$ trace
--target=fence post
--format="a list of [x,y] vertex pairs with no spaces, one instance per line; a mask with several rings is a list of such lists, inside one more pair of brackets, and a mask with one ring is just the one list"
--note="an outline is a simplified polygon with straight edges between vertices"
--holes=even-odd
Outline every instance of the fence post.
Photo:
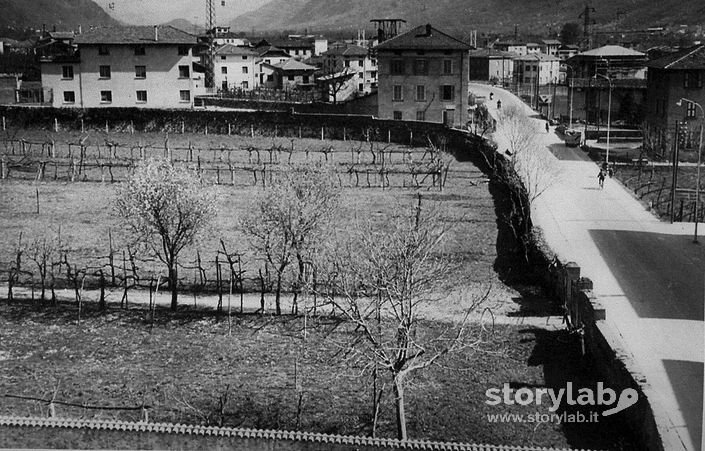
[[130,134],[133,135],[134,135],[134,124],[132,119],[130,122]]
[[6,129],[6,119],[4,115],[2,118],[2,128],[4,132]]
[[206,123],[205,128],[205,135],[208,135],[208,126]]
[[228,134],[230,137],[231,133],[231,125],[228,121]]
[[254,127],[252,123],[251,126],[251,138],[254,138]]
[[0,177],[1,179],[5,179],[6,177],[6,157],[3,155],[4,156],[0,157]]
[[303,127],[299,126],[299,139],[302,139],[302,128]]
[[346,141],[346,127],[343,127],[343,141]]
[[84,121],[85,120],[81,119],[81,133],[84,133],[85,132]]
[[184,121],[181,121],[181,134],[184,134],[185,132],[185,125]]
[[409,145],[412,146],[413,146],[413,131],[410,131],[410,138]]
[[109,124],[107,119],[105,125],[105,131],[107,135],[109,132]]
[[325,140],[324,139],[324,127],[321,127],[321,141]]
[[54,131],[58,133],[59,129],[58,123],[58,119],[56,118],[54,118]]
[[388,143],[391,143],[391,129],[389,129],[388,132]]

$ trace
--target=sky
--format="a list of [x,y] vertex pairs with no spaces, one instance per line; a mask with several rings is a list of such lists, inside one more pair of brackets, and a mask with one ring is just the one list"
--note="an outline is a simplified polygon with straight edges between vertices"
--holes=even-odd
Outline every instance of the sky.
[[[201,26],[205,26],[206,0],[93,0],[115,18],[128,24],[143,25],[161,24],[176,19],[181,18]],[[218,24],[223,24],[244,13],[257,8],[269,2],[271,0],[214,0],[216,11],[216,20]],[[114,8],[110,8],[109,4],[114,4]],[[225,7],[220,3],[225,2]]]

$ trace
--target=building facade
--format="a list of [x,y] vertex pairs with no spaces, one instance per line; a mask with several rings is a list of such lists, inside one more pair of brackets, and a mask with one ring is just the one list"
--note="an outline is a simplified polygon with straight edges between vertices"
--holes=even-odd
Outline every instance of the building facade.
[[679,122],[680,145],[681,149],[695,151],[699,142],[699,128],[704,118],[702,112],[695,103],[705,107],[705,44],[701,44],[652,61],[648,63],[646,116],[645,145],[663,155],[667,155],[672,152],[675,138],[676,122]]
[[508,84],[513,80],[514,72],[514,59],[517,55],[499,50],[498,49],[483,49],[471,50],[469,53],[469,80],[489,81],[504,84]]
[[53,93],[52,106],[85,108],[106,107],[181,108],[191,108],[201,77],[194,74],[192,66],[192,47],[197,43],[194,36],[169,26],[154,27],[106,27],[92,29],[76,36],[74,41],[79,51],[73,55],[48,56],[41,59],[42,87],[51,89]]
[[449,126],[464,127],[468,120],[468,52],[471,46],[427,24],[415,28],[381,43],[376,48],[379,65],[378,114],[381,119],[410,120],[444,123]]
[[257,86],[259,77],[257,71],[256,59],[258,58],[259,54],[249,47],[241,47],[227,44],[220,47],[215,51],[214,70],[214,82],[217,89],[228,90],[236,89],[249,90],[253,89]]
[[336,43],[331,45],[327,51],[321,55],[322,70],[323,76],[335,77],[342,76],[346,79],[345,83],[336,94],[337,101],[344,100],[356,94],[368,94],[377,89],[378,79],[378,69],[377,60],[367,48],[358,45],[345,43]]

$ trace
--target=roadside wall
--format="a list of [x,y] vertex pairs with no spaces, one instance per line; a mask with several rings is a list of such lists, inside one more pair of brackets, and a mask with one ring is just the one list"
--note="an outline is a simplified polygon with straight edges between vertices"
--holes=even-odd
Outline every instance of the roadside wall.
[[111,421],[5,417],[0,417],[0,447],[11,448],[55,448],[64,449],[80,447],[86,449],[195,449],[222,450],[245,449],[249,451],[371,451],[383,449],[391,450],[404,449],[444,451],[540,451],[546,448],[504,446],[410,440],[404,441],[389,439],[284,431],[244,429],[150,423],[138,423]]

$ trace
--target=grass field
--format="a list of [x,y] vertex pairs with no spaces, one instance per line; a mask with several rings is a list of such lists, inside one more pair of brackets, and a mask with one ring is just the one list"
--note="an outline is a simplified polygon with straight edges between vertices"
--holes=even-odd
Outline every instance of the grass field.
[[[306,345],[302,349],[303,319],[294,317],[275,318],[249,315],[234,317],[232,335],[228,335],[228,321],[205,314],[159,312],[153,328],[142,310],[116,310],[103,314],[87,310],[80,325],[75,324],[75,307],[66,305],[57,309],[0,303],[0,393],[41,398],[94,406],[151,406],[149,420],[245,427],[295,429],[298,420],[301,430],[345,434],[369,434],[371,430],[371,378],[340,358],[341,346],[349,340],[352,328],[329,318],[308,319]],[[490,423],[486,415],[508,413],[518,414],[549,413],[547,406],[487,405],[485,391],[509,382],[513,387],[564,387],[567,380],[578,386],[594,387],[596,377],[589,363],[582,360],[565,331],[549,331],[527,327],[499,325],[483,334],[484,342],[477,350],[465,349],[410,379],[406,397],[410,438],[502,444],[611,449],[630,444],[624,430],[614,417],[605,417],[600,424],[574,424],[502,422]],[[47,404],[5,397],[0,404],[0,414],[46,416]],[[56,405],[58,416],[139,419],[140,413],[90,410]],[[395,433],[394,413],[389,382],[384,375],[387,388],[382,407],[378,435],[392,438]],[[297,420],[297,393],[294,376],[295,369],[303,391],[303,408]],[[447,326],[441,322],[426,322],[418,334],[432,333]],[[219,402],[228,393],[221,412]]]
[[[118,275],[122,273],[122,254],[127,238],[121,231],[120,222],[112,210],[116,185],[109,183],[50,181],[35,182],[11,177],[0,182],[0,228],[5,232],[0,237],[0,270],[6,273],[14,259],[20,233],[25,244],[40,239],[57,237],[60,231],[62,243],[69,248],[68,257],[73,265],[97,268],[108,263],[109,235],[112,235]],[[401,184],[383,189],[378,186],[356,188],[344,183],[336,229],[342,234],[351,228],[355,217],[376,217],[382,224],[396,205],[413,206],[417,192],[422,193],[425,205],[441,204],[447,221],[455,223],[446,243],[446,250],[458,264],[454,280],[458,287],[497,279],[492,267],[497,254],[497,228],[494,202],[488,187],[488,177],[471,163],[453,161],[450,167],[445,188],[403,188]],[[242,252],[247,289],[254,290],[260,285],[255,279],[264,265],[259,256],[254,254],[239,225],[240,218],[252,207],[251,199],[264,188],[260,185],[252,186],[250,174],[246,182],[213,187],[218,193],[219,214],[212,229],[205,234],[197,245],[183,252],[179,263],[187,268],[195,264],[198,252],[212,282],[215,278],[215,257],[222,239],[230,252]],[[180,140],[190,141],[195,145],[205,148],[218,141],[229,139],[232,146],[251,146],[250,138],[221,136],[177,135]],[[326,146],[335,148],[333,160],[350,158],[350,149],[369,145],[361,142],[326,141]],[[138,263],[140,275],[145,279],[162,274],[162,265],[141,255]],[[392,158],[400,162],[408,152],[419,162],[427,149],[394,145],[387,149],[394,152]],[[185,288],[193,283],[197,269],[181,268],[180,279]],[[159,136],[119,134],[115,139],[151,141],[157,140]],[[312,147],[316,140],[295,140],[295,148]],[[25,132],[28,140],[41,138],[41,132]],[[295,159],[305,158],[304,151],[293,153]],[[238,158],[247,158],[247,151],[237,151]],[[373,156],[368,152],[362,154],[361,159],[369,159]],[[25,258],[25,269],[32,270],[31,263]],[[309,157],[321,159],[325,156],[320,152]],[[36,203],[37,191],[39,199],[39,214]],[[257,138],[263,146],[266,138]]]

